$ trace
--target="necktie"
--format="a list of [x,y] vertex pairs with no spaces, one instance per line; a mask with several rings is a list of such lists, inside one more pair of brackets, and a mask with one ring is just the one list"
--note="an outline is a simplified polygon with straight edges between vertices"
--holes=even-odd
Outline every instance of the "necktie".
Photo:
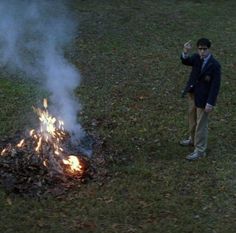
[[199,72],[200,74],[203,68],[204,59],[200,59],[199,68]]

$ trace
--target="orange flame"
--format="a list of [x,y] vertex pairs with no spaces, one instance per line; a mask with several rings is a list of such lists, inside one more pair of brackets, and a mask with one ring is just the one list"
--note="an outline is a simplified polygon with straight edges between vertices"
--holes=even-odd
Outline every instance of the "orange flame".
[[82,171],[82,167],[79,160],[76,156],[71,155],[67,157],[69,158],[67,159],[63,159],[63,163],[70,166],[70,170],[72,173],[75,172],[80,172]]
[[23,138],[16,146],[20,148],[21,146],[22,148],[22,144],[23,145],[25,140]]
[[5,148],[4,148],[1,153],[1,156],[3,156],[7,149]]
[[[57,119],[51,115],[49,113],[47,109],[48,106],[47,99],[43,99],[43,109],[32,107],[37,114],[39,118],[40,122],[40,130],[36,130],[34,129],[30,130],[29,135],[33,140],[35,148],[34,147],[37,156],[43,156],[43,160],[42,162],[44,166],[50,168],[51,165],[59,171],[66,169],[70,172],[74,174],[83,172],[83,168],[80,161],[77,157],[72,155],[68,156],[64,154],[66,153],[61,146],[63,141],[67,137],[67,133],[64,130],[64,125],[63,121]],[[20,148],[27,144],[26,139],[22,139],[15,147]],[[3,156],[8,152],[13,149],[11,147],[3,149],[1,152],[0,150],[0,155]],[[66,168],[61,167],[64,163]],[[48,158],[47,158],[48,153],[50,153]]]

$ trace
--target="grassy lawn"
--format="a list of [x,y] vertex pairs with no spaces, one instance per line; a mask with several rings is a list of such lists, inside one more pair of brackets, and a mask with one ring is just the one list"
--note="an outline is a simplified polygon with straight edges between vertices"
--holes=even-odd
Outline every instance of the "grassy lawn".
[[[54,233],[94,232],[101,233],[150,233],[162,232],[179,233],[234,233],[236,226],[236,151],[234,144],[236,132],[236,59],[235,50],[236,28],[236,1],[172,0],[119,1],[73,0],[70,5],[80,21],[79,31],[70,53],[70,59],[80,70],[82,77],[82,84],[75,90],[82,103],[83,109],[80,115],[80,121],[86,131],[98,137],[103,142],[99,151],[94,151],[94,156],[100,152],[107,158],[108,176],[103,181],[95,180],[74,189],[60,198],[50,197],[40,200],[15,196],[7,197],[4,190],[0,190],[0,233],[39,233],[43,232]],[[217,106],[210,119],[208,156],[201,160],[193,162],[184,161],[190,150],[179,146],[178,141],[187,134],[187,101],[179,97],[190,70],[182,65],[179,58],[183,43],[191,39],[194,43],[199,37],[206,37],[212,40],[212,51],[222,66],[222,84]],[[0,73],[0,135],[1,141],[7,138],[13,138],[32,124],[32,107],[42,100],[43,92],[38,90],[37,84],[29,82],[21,77],[13,77],[3,69]]]

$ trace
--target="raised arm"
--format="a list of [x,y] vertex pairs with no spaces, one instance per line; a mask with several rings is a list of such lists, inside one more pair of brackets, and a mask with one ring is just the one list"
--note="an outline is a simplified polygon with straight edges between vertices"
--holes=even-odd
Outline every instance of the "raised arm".
[[181,58],[181,60],[184,65],[193,66],[193,60],[191,56],[190,57],[190,52],[192,48],[191,41],[191,40],[187,42],[186,42],[183,47],[183,51],[180,58]]

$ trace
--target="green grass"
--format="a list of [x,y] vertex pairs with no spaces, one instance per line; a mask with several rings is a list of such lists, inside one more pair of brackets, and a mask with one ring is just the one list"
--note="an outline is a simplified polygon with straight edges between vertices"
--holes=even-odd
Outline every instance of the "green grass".
[[[78,16],[80,23],[80,34],[73,45],[70,59],[79,69],[82,75],[82,84],[76,91],[81,100],[83,107],[80,119],[86,131],[98,135],[104,146],[93,154],[102,153],[108,159],[109,175],[104,181],[92,181],[73,190],[61,198],[50,197],[43,200],[18,197],[7,198],[3,191],[0,192],[0,230],[5,233],[46,232],[54,233],[75,232],[128,232],[160,232],[229,233],[235,231],[236,221],[235,143],[236,103],[236,57],[234,52],[236,33],[235,1],[196,1],[173,0],[169,1],[142,0],[116,1],[77,0],[72,2],[71,6]],[[183,43],[191,39],[193,42],[203,36],[211,39],[213,44],[212,51],[222,66],[222,85],[217,107],[212,115],[210,120],[208,156],[204,159],[190,163],[184,159],[190,150],[179,146],[178,142],[187,132],[187,101],[179,96],[189,74],[189,69],[181,65],[179,58]],[[21,79],[11,78],[5,73],[0,76],[0,137],[10,137],[23,128],[29,127],[27,119],[31,119],[31,106],[40,100],[41,94],[34,83],[28,83]]]
[[43,90],[38,89],[38,84],[34,82],[30,82],[25,79],[21,76],[17,77],[18,76],[12,76],[3,69],[0,73],[0,107],[1,111],[0,118],[0,136],[2,140],[5,136],[7,138],[11,137],[12,138],[16,137],[16,134],[21,133],[26,129],[33,126],[35,122],[34,119],[35,117],[31,107],[38,104],[42,101],[39,97],[43,95]]

